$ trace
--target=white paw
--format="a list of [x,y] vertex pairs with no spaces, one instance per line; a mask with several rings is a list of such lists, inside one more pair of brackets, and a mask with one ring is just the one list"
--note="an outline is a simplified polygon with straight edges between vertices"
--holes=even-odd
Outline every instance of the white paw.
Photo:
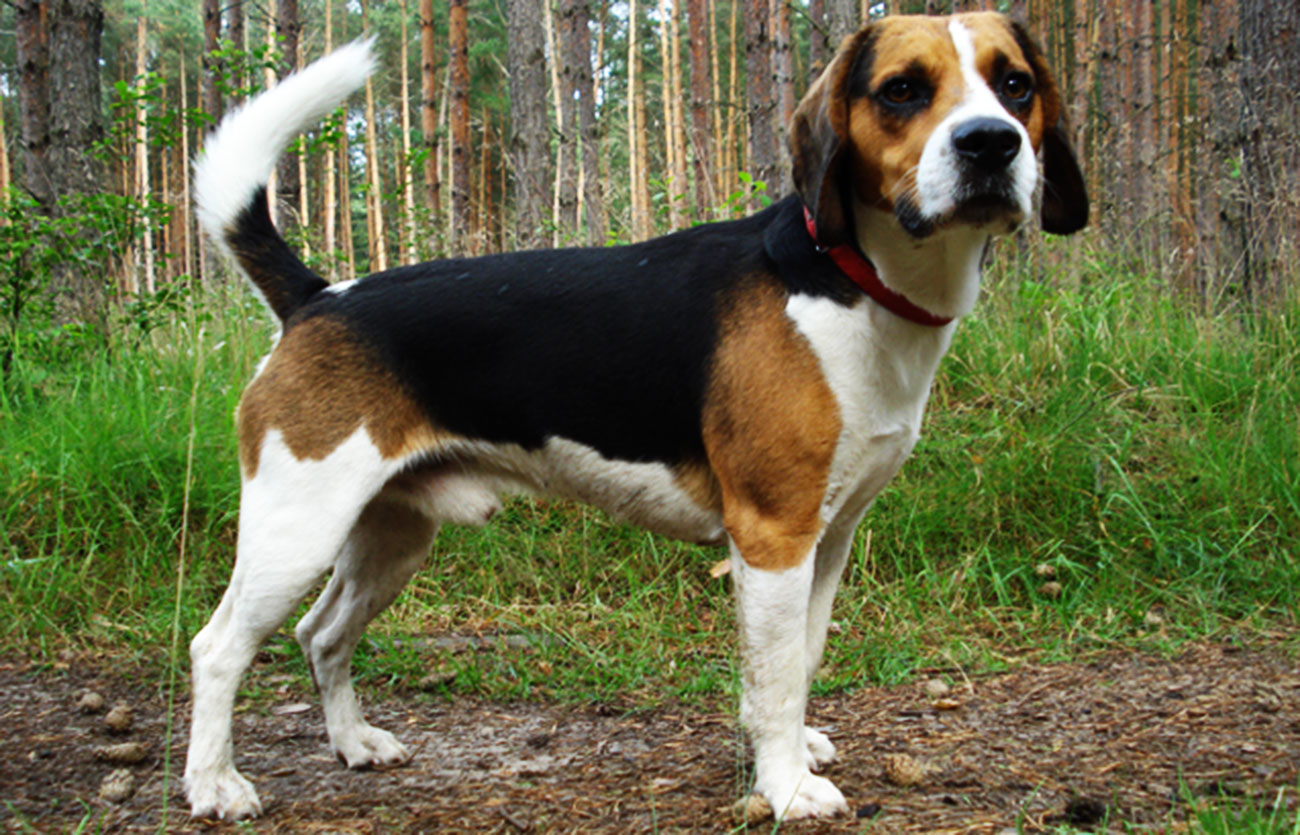
[[348,767],[354,769],[363,769],[376,766],[391,766],[405,763],[410,757],[408,750],[396,738],[393,734],[367,724],[363,723],[331,737],[331,746],[337,757]]
[[256,816],[262,812],[261,804],[253,785],[232,767],[219,770],[215,769],[203,774],[187,774],[185,780],[187,794],[191,807],[191,816],[197,818],[212,818],[234,820]]
[[793,779],[774,786],[755,785],[755,790],[767,799],[777,819],[786,820],[820,817],[830,817],[848,812],[847,804],[842,794],[830,780],[804,771]]
[[836,756],[836,748],[826,734],[806,726],[804,730],[805,748],[805,759],[810,770],[818,771],[833,762]]

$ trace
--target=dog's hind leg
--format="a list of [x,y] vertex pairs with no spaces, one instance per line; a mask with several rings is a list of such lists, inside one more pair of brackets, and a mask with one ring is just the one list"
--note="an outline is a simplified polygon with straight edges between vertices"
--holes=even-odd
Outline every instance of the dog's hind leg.
[[438,522],[407,504],[382,495],[368,505],[353,528],[324,592],[296,628],[296,636],[307,658],[322,699],[331,748],[342,762],[352,768],[401,763],[409,757],[405,747],[390,733],[366,723],[350,680],[352,654],[367,624],[391,603],[427,557]]
[[322,460],[304,462],[295,457],[275,430],[267,433],[256,475],[245,480],[242,491],[236,564],[230,583],[216,612],[190,645],[194,688],[191,730],[185,776],[188,797],[195,816],[237,818],[258,814],[262,809],[254,788],[234,767],[231,731],[232,711],[238,683],[262,642],[279,627],[322,575],[333,565],[361,512],[398,465],[381,457],[364,430],[359,430]]

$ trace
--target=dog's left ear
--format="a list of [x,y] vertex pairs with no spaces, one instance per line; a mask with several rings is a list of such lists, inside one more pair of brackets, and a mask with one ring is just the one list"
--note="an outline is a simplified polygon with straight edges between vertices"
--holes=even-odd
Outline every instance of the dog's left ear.
[[872,27],[867,26],[844,40],[827,68],[813,83],[794,112],[788,134],[794,187],[813,216],[817,226],[818,244],[829,247],[850,241],[853,237],[851,212],[844,189],[849,188],[846,168],[849,157],[849,112],[848,91],[851,74],[873,39]]
[[1044,131],[1040,150],[1043,164],[1043,188],[1041,210],[1041,225],[1044,231],[1056,234],[1072,234],[1087,225],[1089,214],[1089,202],[1084,179],[1068,136],[1068,130],[1057,86],[1041,52],[1025,28],[1017,22],[1012,22],[1012,27],[1017,43],[1034,70],[1036,88],[1043,114]]

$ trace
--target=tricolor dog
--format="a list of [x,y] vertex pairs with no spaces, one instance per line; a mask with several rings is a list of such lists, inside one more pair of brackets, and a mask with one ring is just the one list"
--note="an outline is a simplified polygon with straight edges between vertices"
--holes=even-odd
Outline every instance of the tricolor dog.
[[191,646],[195,700],[185,782],[194,815],[241,818],[261,811],[256,791],[234,766],[230,721],[237,684],[259,646],[327,572],[329,584],[295,630],[321,694],[331,748],[351,768],[401,763],[409,753],[393,735],[366,723],[350,682],[350,658],[363,630],[420,567],[442,522],[484,525],[510,492],[525,491],[578,499],[659,533],[729,547],[744,655],[741,718],[755,749],[755,786],[781,818],[827,817],[847,809],[841,791],[816,772],[836,755],[828,736],[804,725],[808,688],[822,654],[833,596],[859,520],[914,447],[936,367],[979,292],[981,259],[992,235],[1010,232],[1037,213],[1045,230],[1069,234],[1087,223],[1088,207],[1082,177],[1065,138],[1058,91],[1040,54],[1021,28],[994,13],[943,18],[903,17],[875,21],[847,39],[797,108],[789,134],[797,193],[744,220],[710,224],[625,247],[526,252],[430,262],[331,286],[297,259],[269,220],[265,186],[280,149],[359,87],[375,65],[368,42],[345,46],[263,94],[222,122],[196,169],[196,190],[203,226],[238,263],[282,325],[281,337],[244,394],[237,418],[242,487],[236,564],[225,597]]

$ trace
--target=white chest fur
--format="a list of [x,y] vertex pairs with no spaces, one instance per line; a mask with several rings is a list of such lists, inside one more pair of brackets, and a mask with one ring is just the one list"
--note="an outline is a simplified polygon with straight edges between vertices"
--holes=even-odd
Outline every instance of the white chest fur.
[[864,297],[850,308],[827,299],[796,294],[789,299],[786,312],[815,351],[840,409],[842,429],[834,457],[822,513],[829,524],[851,500],[855,506],[869,501],[888,483],[910,453],[918,437],[924,408],[938,364],[949,345],[955,324],[933,329],[905,322]]

